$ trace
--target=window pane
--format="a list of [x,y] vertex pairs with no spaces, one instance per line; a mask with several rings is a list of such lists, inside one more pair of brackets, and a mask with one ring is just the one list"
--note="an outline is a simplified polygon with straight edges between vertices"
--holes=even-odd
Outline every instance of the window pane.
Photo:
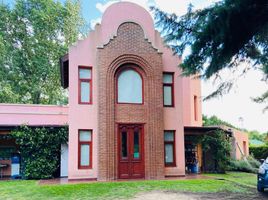
[[174,131],[165,131],[164,134],[164,141],[169,141],[173,142],[174,140]]
[[79,69],[79,78],[82,79],[91,79],[91,70],[89,69]]
[[80,165],[83,166],[89,166],[90,164],[90,148],[89,144],[82,144],[81,147],[80,151],[81,151]]
[[165,144],[165,163],[173,163],[173,144]]
[[88,142],[91,141],[91,131],[79,131],[80,137],[80,141],[84,142]]
[[90,102],[90,83],[88,82],[81,82],[81,102],[86,103]]
[[197,109],[197,96],[194,96],[194,118],[196,122],[198,120]]
[[140,132],[136,131],[134,133],[134,153],[133,158],[137,158],[136,159],[140,158],[140,150],[139,137],[139,133]]
[[127,158],[128,156],[127,141],[127,132],[122,132],[122,137],[121,146],[122,144],[121,148],[121,152],[122,158]]
[[163,83],[173,83],[173,74],[163,74]]
[[164,95],[163,93],[164,97],[164,105],[171,106],[172,106],[172,87],[170,86],[164,86]]
[[15,147],[7,147],[3,146],[1,147],[0,145],[0,160],[1,158],[4,159],[10,159],[12,155],[15,151]]
[[121,103],[142,103],[142,80],[140,75],[134,70],[128,69],[130,70],[123,71],[118,78],[118,102]]

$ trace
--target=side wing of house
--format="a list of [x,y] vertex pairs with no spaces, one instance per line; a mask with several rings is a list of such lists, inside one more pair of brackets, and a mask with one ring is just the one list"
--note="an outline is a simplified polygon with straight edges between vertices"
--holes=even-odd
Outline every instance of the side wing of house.
[[[38,105],[16,104],[0,104],[0,164],[4,166],[1,171],[1,176],[5,177],[9,177],[12,173],[11,161],[11,157],[13,153],[17,152],[18,147],[13,139],[8,139],[7,135],[13,130],[17,127],[24,125],[35,127],[60,127],[64,126],[68,124],[68,106],[60,106]],[[66,169],[69,167],[66,165],[61,165],[62,169]]]
[[249,143],[248,134],[244,132],[234,129],[232,129],[233,133],[232,151],[232,156],[233,158],[238,160],[241,159],[246,156],[249,156]]

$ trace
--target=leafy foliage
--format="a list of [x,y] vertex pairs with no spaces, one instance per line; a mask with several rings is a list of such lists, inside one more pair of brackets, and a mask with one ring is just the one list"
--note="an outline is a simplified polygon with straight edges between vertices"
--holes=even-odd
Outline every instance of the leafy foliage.
[[258,169],[257,168],[252,166],[248,161],[244,160],[231,160],[230,165],[228,169],[228,170],[233,171],[247,172],[250,173],[257,173]]
[[252,154],[255,158],[259,160],[262,159],[266,159],[268,156],[268,146],[260,146],[254,147],[256,146],[250,146],[249,149],[250,154]]
[[223,131],[219,130],[217,130],[214,132],[209,134],[209,133],[203,136],[201,140],[202,147],[204,152],[208,152],[209,151],[211,155],[211,159],[213,160],[215,165],[215,169],[217,172],[224,173],[228,168],[230,160],[231,145],[226,135]]
[[214,115],[210,117],[209,117],[205,115],[203,115],[203,126],[217,126],[224,125],[232,128],[236,128],[236,127],[229,123],[222,120],[216,116]]
[[[268,91],[266,91],[266,92],[261,95],[261,96],[254,98],[253,97],[253,101],[257,102],[258,103],[264,103],[268,104]],[[267,105],[264,109],[264,111],[268,109],[268,107]]]
[[248,156],[246,159],[236,160],[231,160],[230,165],[228,170],[235,171],[246,172],[253,173],[257,173],[259,166],[260,168],[261,163],[257,160],[251,155],[252,156]]
[[261,142],[266,142],[266,135],[268,134],[262,133],[258,132],[260,131],[254,130],[250,131],[245,129],[241,129],[237,127],[236,127],[230,123],[225,121],[221,119],[216,116],[213,116],[209,117],[205,115],[203,115],[203,126],[222,126],[220,125],[228,126],[228,127],[237,129],[245,132],[248,133],[249,137],[250,140],[254,140],[252,139],[263,141]]
[[16,142],[19,146],[19,150],[22,158],[22,174],[25,179],[42,179],[53,178],[53,175],[59,166],[60,145],[67,142],[68,138],[68,128],[33,128],[27,126],[23,126],[12,132],[12,136],[15,138]]
[[[181,66],[185,75],[191,75],[200,74],[201,77],[207,79],[213,76],[219,77],[219,72],[225,68],[236,68],[242,62],[246,63],[254,68],[260,68],[264,73],[266,81],[268,78],[268,12],[267,0],[223,0],[210,7],[199,10],[193,10],[193,6],[190,5],[187,13],[183,16],[179,17],[174,14],[168,14],[156,8],[152,8],[155,12],[156,23],[165,36],[165,40],[177,54],[182,55],[189,46],[191,50],[190,53],[184,60]],[[221,95],[232,88],[232,81],[223,81],[215,92],[210,95],[210,97]],[[256,100],[261,101],[268,98],[264,93],[263,98]],[[249,69],[245,68],[244,73]]]
[[10,7],[0,2],[0,81],[0,102],[16,103],[53,104],[65,103],[67,98],[64,91],[60,85],[60,76],[58,64],[59,58],[67,52],[68,46],[76,41],[81,31],[85,24],[80,14],[80,4],[79,0],[66,0],[64,4],[58,1],[48,0],[16,0],[14,6]]
[[263,142],[267,142],[265,141],[266,139],[266,134],[258,132],[259,131],[254,130],[252,131],[247,132],[249,133],[249,139],[252,140],[258,140]]

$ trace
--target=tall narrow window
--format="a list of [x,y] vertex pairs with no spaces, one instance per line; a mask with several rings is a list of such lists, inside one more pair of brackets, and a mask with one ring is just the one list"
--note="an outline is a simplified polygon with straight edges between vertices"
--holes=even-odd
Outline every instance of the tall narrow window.
[[176,166],[176,165],[175,156],[176,158],[175,151],[175,131],[164,131],[164,140],[165,162],[165,166]]
[[142,91],[143,86],[142,79],[139,73],[133,69],[129,68],[129,69],[124,70],[119,74],[117,82],[117,91],[118,89],[117,96],[117,102],[119,103],[123,103],[142,104],[143,102],[143,96]]
[[90,67],[79,67],[79,103],[82,104],[92,104],[92,68]]
[[197,100],[197,96],[194,96],[194,117],[195,121],[198,121],[198,105],[196,104],[198,104]]
[[243,141],[243,150],[244,156],[247,156],[247,148],[246,141]]
[[174,79],[173,75],[175,75],[172,73],[164,73],[163,76],[163,102],[164,106],[169,107],[173,107],[174,105]]
[[92,168],[92,130],[79,130],[78,143],[78,168],[81,169],[88,169]]

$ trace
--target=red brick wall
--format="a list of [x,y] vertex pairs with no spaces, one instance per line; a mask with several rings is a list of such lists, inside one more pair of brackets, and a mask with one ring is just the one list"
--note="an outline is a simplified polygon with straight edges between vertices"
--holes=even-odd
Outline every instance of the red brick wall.
[[[146,179],[160,179],[164,177],[164,159],[163,136],[163,112],[162,79],[163,66],[162,63],[162,54],[152,47],[151,43],[146,40],[142,28],[137,24],[128,22],[121,25],[115,38],[111,39],[109,43],[102,48],[99,48],[97,52],[97,65],[99,84],[99,111],[98,115],[99,127],[99,147],[98,151],[99,159],[98,180],[110,180],[117,179],[117,123],[144,123],[145,176]],[[116,104],[116,74],[119,68],[126,64],[132,64],[141,74],[143,78],[144,90],[144,105]]]

